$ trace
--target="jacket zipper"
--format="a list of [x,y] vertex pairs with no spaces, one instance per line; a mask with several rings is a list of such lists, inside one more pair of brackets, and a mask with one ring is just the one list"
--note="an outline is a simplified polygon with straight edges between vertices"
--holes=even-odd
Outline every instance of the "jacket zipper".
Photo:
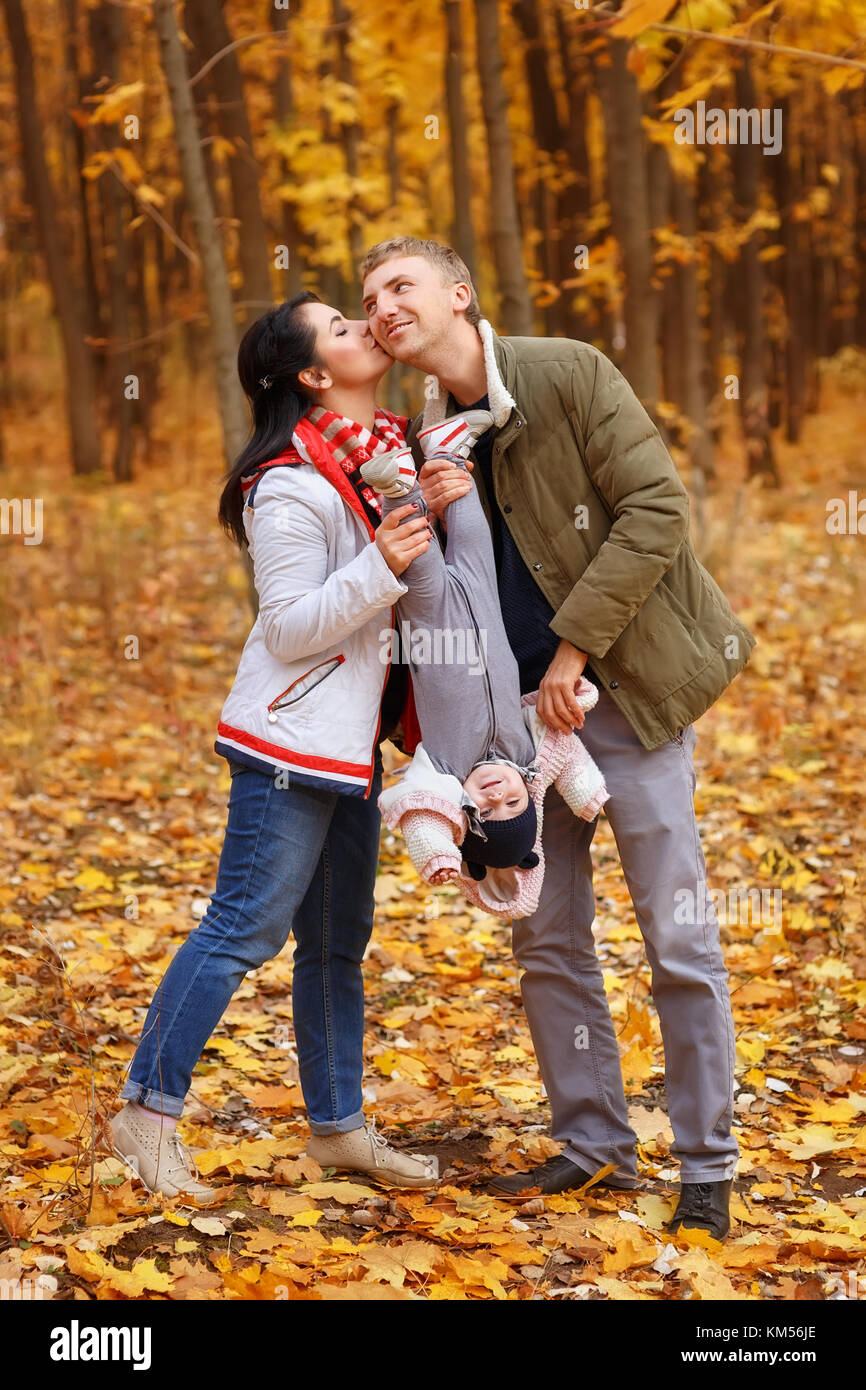
[[[287,707],[296,702],[325,679],[329,674],[345,661],[345,656],[341,654],[334,658],[330,658],[318,664],[305,673],[295,679],[288,688],[276,696],[267,706],[269,722],[276,722],[276,710]],[[301,691],[291,700],[284,699],[298,684],[307,680],[316,671],[323,667],[328,667],[332,668],[317,679],[312,685]]]
[[[381,690],[376,728],[371,752],[370,767],[370,772],[364,798],[368,800],[375,773],[375,756],[381,722],[382,703],[385,691],[390,675],[390,658],[385,670],[385,676]],[[391,629],[394,630],[396,613],[394,604],[391,608]]]
[[[492,691],[487,663],[485,655],[483,672],[488,701],[488,709],[491,733],[488,748],[489,753],[494,752],[498,730],[497,729]],[[451,575],[463,595],[469,616],[478,639],[480,634],[466,591],[459,576],[452,570]],[[480,639],[476,643],[477,652],[481,651]]]

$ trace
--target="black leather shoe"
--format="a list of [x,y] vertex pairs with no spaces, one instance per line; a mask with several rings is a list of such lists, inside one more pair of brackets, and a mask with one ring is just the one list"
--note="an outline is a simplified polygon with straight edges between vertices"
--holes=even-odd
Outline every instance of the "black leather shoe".
[[581,1187],[593,1176],[561,1154],[559,1154],[528,1170],[504,1176],[497,1176],[489,1180],[488,1187],[491,1191],[514,1195],[536,1187],[543,1194],[550,1195]]
[[683,1183],[676,1211],[667,1228],[670,1232],[676,1232],[682,1227],[688,1229],[705,1229],[718,1240],[723,1240],[730,1228],[729,1205],[732,1188],[732,1180],[698,1183]]

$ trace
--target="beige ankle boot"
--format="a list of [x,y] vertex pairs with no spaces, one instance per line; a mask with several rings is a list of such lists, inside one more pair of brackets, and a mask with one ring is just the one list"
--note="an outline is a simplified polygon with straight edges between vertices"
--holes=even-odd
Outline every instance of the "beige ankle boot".
[[348,1132],[328,1135],[312,1135],[307,1144],[306,1154],[313,1158],[324,1168],[333,1167],[340,1170],[366,1173],[385,1183],[398,1187],[424,1188],[434,1186],[439,1180],[438,1161],[436,1157],[414,1154],[405,1154],[390,1147],[382,1135],[377,1132],[373,1121],[368,1121],[366,1125]]
[[207,1186],[199,1181],[196,1167],[188,1149],[173,1130],[163,1132],[160,1126],[140,1117],[133,1103],[129,1103],[105,1125],[106,1135],[113,1153],[131,1168],[136,1176],[150,1192],[168,1197],[180,1196],[201,1205],[209,1205],[220,1200],[220,1189]]

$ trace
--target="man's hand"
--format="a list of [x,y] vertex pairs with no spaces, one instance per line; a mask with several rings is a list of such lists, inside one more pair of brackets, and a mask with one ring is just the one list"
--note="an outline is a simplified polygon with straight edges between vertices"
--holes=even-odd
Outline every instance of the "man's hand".
[[572,732],[573,728],[583,728],[585,717],[575,698],[575,691],[588,658],[586,653],[581,652],[565,639],[561,639],[557,650],[539,686],[536,707],[537,712],[542,721],[550,727],[565,733]]
[[390,512],[375,530],[374,541],[392,572],[397,578],[403,573],[415,558],[426,551],[430,543],[432,532],[426,517],[417,516],[401,525],[401,521],[417,512],[417,503],[403,505]]
[[[465,470],[457,467],[448,458],[432,458],[424,463],[419,474],[419,481],[424,499],[429,511],[436,519],[441,520],[444,512],[451,501],[463,496],[470,490],[472,483]],[[466,469],[471,471],[474,466],[473,460],[467,458]]]

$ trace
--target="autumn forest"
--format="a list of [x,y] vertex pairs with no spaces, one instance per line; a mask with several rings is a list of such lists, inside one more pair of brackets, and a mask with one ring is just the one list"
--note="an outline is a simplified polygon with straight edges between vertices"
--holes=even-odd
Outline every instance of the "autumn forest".
[[[432,0],[0,0],[0,1016],[0,1286],[45,1301],[337,1299],[807,1303],[866,1297],[866,963],[863,814],[866,485],[866,5],[863,0]],[[308,289],[352,319],[363,319],[359,267],[368,246],[401,234],[448,243],[463,257],[497,334],[586,341],[615,363],[657,427],[688,491],[695,551],[758,641],[749,665],[698,723],[696,809],[728,967],[736,1041],[734,1128],[740,1149],[728,1240],[666,1228],[676,1196],[661,1033],[643,941],[605,814],[595,838],[595,941],[616,1034],[642,1183],[638,1194],[603,1186],[510,1200],[484,1188],[485,1172],[540,1163],[558,1153],[506,923],[417,876],[400,837],[382,827],[373,936],[365,954],[365,1103],[392,1144],[437,1155],[442,1182],[434,1191],[387,1190],[309,1158],[292,1007],[292,947],[247,975],[201,1056],[179,1131],[204,1180],[223,1184],[211,1213],[146,1192],[103,1142],[154,989],[213,894],[229,792],[229,772],[213,750],[217,721],[257,609],[249,565],[216,522],[221,480],[249,437],[250,416],[235,366],[240,335],[274,304]],[[425,403],[424,373],[396,361],[380,388],[381,405],[410,417]],[[401,771],[407,755],[385,742],[385,779]]]

